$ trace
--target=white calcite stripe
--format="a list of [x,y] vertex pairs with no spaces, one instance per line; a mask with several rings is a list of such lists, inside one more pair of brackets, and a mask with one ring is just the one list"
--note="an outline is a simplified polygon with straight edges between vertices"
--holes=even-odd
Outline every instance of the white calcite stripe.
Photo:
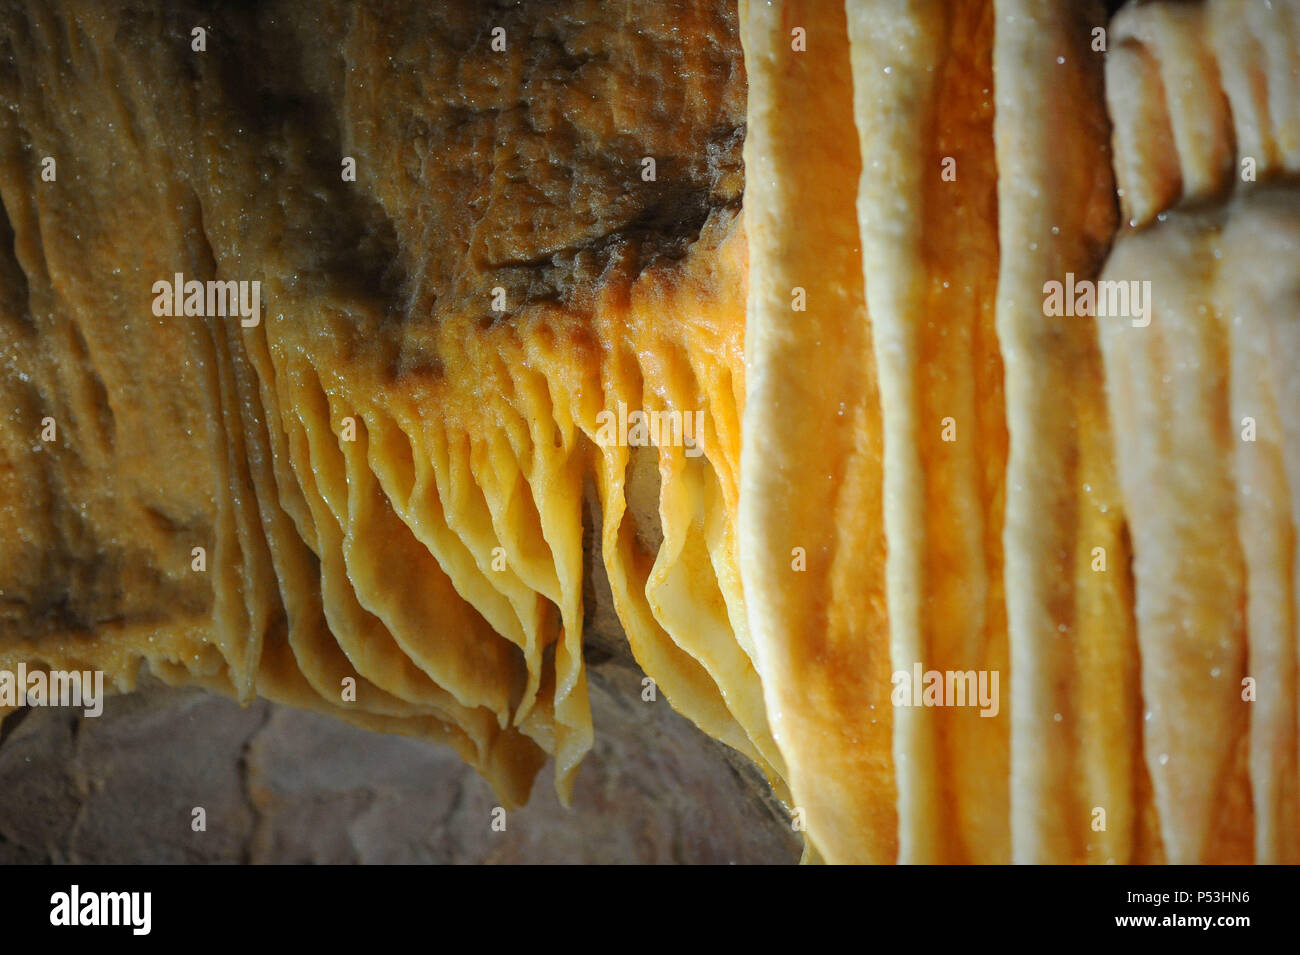
[[1111,223],[1092,200],[1110,189],[1105,119],[1095,94],[1100,61],[1090,50],[1090,30],[1101,22],[1099,9],[1090,4],[1047,4],[1022,0],[997,0],[994,56],[999,229],[1002,255],[997,294],[997,329],[1003,357],[1010,446],[1004,536],[1006,597],[1011,653],[1012,748],[1010,806],[1013,860],[1020,862],[1056,862],[1074,859],[1086,828],[1076,734],[1079,718],[1065,692],[1077,675],[1074,625],[1076,552],[1084,543],[1077,538],[1074,516],[1083,477],[1076,464],[1080,437],[1076,389],[1088,386],[1074,361],[1085,353],[1093,322],[1086,318],[1048,318],[1043,309],[1043,284],[1094,269],[1093,260],[1110,235]]

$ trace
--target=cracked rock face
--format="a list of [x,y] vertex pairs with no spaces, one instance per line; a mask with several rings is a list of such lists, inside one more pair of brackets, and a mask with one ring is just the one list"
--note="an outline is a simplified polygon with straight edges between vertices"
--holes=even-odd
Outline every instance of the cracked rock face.
[[[572,810],[564,810],[550,790],[539,791],[526,807],[507,813],[505,832],[492,830],[493,810],[500,804],[487,783],[445,746],[414,739],[366,732],[322,716],[258,700],[247,708],[201,691],[155,687],[110,700],[102,717],[88,720],[57,710],[30,710],[0,745],[0,864],[59,862],[100,863],[792,863],[799,858],[800,842],[781,811],[761,795],[765,786],[750,763],[723,755],[724,748],[704,737],[663,703],[628,703],[635,676],[626,675],[627,688],[593,690],[593,706],[610,730],[599,739],[577,780]],[[206,832],[192,831],[193,809],[205,809]]]

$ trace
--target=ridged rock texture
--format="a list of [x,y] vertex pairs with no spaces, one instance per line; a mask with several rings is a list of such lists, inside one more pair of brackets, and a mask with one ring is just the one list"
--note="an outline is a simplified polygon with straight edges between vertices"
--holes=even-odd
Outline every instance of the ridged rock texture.
[[[1300,0],[1130,3],[1115,15],[1093,0],[676,0],[666,3],[270,3],[248,6],[0,0],[0,668],[102,669],[125,692],[144,674],[251,702],[257,696],[451,746],[515,807],[549,757],[562,801],[593,741],[587,662],[628,653],[648,679],[618,684],[660,698],[757,767],[806,839],[805,859],[835,862],[1300,862],[1300,538],[1300,308]],[[155,282],[260,281],[261,318],[155,314]],[[997,707],[897,705],[898,681],[914,669],[998,677]],[[1135,283],[1132,314],[1061,314],[1046,305],[1050,284]],[[583,641],[605,586],[623,637]],[[609,432],[635,412],[665,423],[652,440]]]
[[[795,804],[805,807],[812,847],[834,862],[1298,862],[1297,795],[1297,494],[1295,350],[1299,297],[1294,145],[1300,132],[1300,6],[1294,3],[1130,4],[1110,21],[1099,3],[889,1],[741,5],[749,91],[746,209],[751,264],[739,538],[742,574],[769,712]],[[941,674],[998,674],[1003,692],[995,718],[972,707],[892,705],[890,681],[916,667]],[[1050,304],[1051,285],[1096,289],[1063,312]],[[1104,284],[1122,281],[1131,304],[1101,308]],[[793,49],[798,26],[807,28],[806,53]],[[806,311],[791,306],[795,287],[806,293]],[[799,548],[808,554],[805,574],[790,558]]]
[[[6,4],[2,194],[7,221],[4,333],[3,664],[104,669],[126,690],[143,664],[165,680],[335,712],[367,728],[441,739],[478,767],[510,804],[522,802],[548,753],[563,796],[592,740],[582,651],[585,524],[598,530],[597,545],[631,649],[668,702],[780,779],[757,676],[748,653],[735,550],[746,250],[738,223],[745,97],[734,11],[710,2],[640,12],[635,22],[594,2],[500,12],[470,2],[432,6],[268,5],[211,16],[171,4]],[[152,283],[178,273],[192,280],[261,280],[263,322],[249,329],[230,317],[154,316]],[[692,412],[697,446],[625,447],[601,438],[598,414],[623,404],[632,410]],[[206,54],[191,49],[194,24],[209,27]],[[45,155],[58,161],[55,182],[40,180]],[[57,441],[38,440],[44,418],[57,423]],[[207,571],[193,571],[192,548],[205,547]],[[356,161],[356,183],[343,180],[343,156]],[[492,50],[494,25],[505,28],[505,51]],[[643,178],[642,156],[656,159],[655,177]]]

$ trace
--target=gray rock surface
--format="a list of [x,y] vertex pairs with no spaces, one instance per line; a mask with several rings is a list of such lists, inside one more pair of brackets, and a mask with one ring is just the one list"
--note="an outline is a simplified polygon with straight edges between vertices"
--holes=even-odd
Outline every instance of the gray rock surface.
[[[641,702],[636,673],[607,667],[591,686],[598,740],[579,774],[571,811],[560,806],[544,769],[527,806],[507,814],[504,833],[490,828],[497,800],[489,786],[448,748],[418,740],[370,733],[324,717],[257,700],[247,708],[201,691],[153,687],[129,696],[110,698],[100,719],[65,710],[32,708],[6,723],[0,753],[0,863],[63,862],[94,863],[790,863],[798,860],[799,841],[757,770],[676,715],[665,701]],[[206,831],[194,832],[190,824],[195,806],[206,812]]]

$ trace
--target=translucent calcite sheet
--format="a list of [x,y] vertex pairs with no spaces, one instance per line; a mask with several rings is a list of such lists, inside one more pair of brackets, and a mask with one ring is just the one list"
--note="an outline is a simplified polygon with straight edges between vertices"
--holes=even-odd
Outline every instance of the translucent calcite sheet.
[[[0,7],[0,201],[0,341],[4,418],[0,447],[0,662],[102,667],[125,690],[143,665],[164,678],[336,712],[365,726],[446,740],[513,799],[522,799],[547,753],[563,794],[592,738],[583,659],[584,524],[598,528],[603,565],[633,653],[674,706],[776,775],[778,762],[750,652],[734,554],[746,255],[739,215],[745,88],[734,11],[721,2],[655,4],[538,3],[504,11],[469,1],[439,4],[271,4],[211,11],[185,4],[7,3]],[[248,329],[230,317],[155,315],[152,284],[173,279],[260,281],[261,321]],[[622,403],[635,410],[695,413],[695,446],[631,447],[601,440],[599,414]]]

